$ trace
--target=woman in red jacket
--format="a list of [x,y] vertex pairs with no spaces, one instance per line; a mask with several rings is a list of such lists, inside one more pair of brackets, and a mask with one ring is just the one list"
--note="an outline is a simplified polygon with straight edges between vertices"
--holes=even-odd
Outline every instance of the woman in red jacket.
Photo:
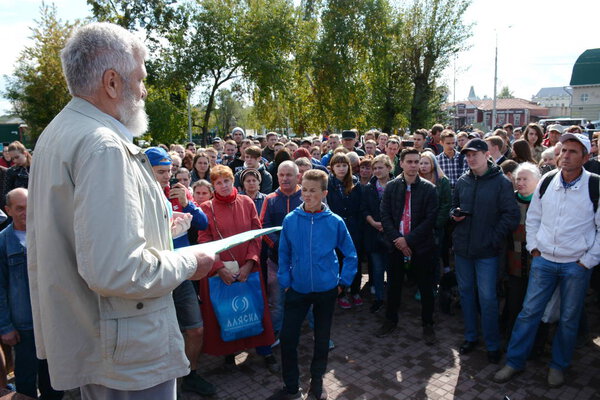
[[[267,368],[274,373],[279,373],[279,366],[272,353],[271,346],[275,340],[263,281],[261,275],[261,283],[264,306],[264,312],[262,321],[264,329],[261,334],[254,336],[227,342],[223,341],[220,334],[220,328],[211,303],[208,278],[217,275],[228,285],[236,281],[245,282],[251,272],[260,271],[259,258],[261,242],[259,238],[238,245],[228,251],[220,253],[220,260],[214,264],[212,270],[207,277],[199,281],[200,295],[203,300],[201,307],[204,323],[204,352],[213,355],[226,355],[226,363],[230,366],[235,365],[234,353],[252,348],[256,348],[258,354],[264,357]],[[201,208],[207,216],[209,224],[207,229],[199,232],[198,243],[204,243],[220,239],[251,230],[261,228],[261,224],[253,201],[248,196],[238,195],[237,190],[233,187],[234,177],[230,168],[220,165],[211,169],[210,177],[214,187],[214,198],[202,204]],[[237,262],[238,268],[230,268],[233,261]]]

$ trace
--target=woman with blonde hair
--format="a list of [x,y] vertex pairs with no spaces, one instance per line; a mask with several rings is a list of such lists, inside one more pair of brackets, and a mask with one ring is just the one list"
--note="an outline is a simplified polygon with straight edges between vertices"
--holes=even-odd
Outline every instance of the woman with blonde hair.
[[383,307],[384,301],[384,274],[387,270],[389,263],[388,249],[384,235],[381,220],[380,206],[383,193],[388,182],[393,179],[392,170],[393,166],[388,156],[384,154],[381,154],[372,159],[371,164],[373,176],[369,182],[364,188],[362,199],[362,215],[366,222],[364,241],[364,247],[369,256],[369,260],[372,266],[372,278],[370,279],[371,285],[375,293],[375,300],[369,309],[373,313],[377,312]]
[[[446,242],[446,225],[449,219],[449,213],[451,206],[451,190],[450,183],[440,167],[435,156],[431,150],[422,151],[419,166],[419,173],[420,177],[429,181],[435,185],[438,198],[438,209],[435,228],[434,230],[439,251],[441,257],[445,272],[448,272],[450,267],[449,258],[449,247]],[[434,275],[436,282],[439,275],[439,268],[436,267]]]

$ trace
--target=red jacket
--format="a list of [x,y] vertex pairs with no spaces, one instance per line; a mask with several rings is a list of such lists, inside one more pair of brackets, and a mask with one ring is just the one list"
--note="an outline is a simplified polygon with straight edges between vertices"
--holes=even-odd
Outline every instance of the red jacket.
[[[204,322],[204,341],[203,352],[212,355],[226,355],[259,346],[271,345],[275,340],[272,328],[271,318],[263,280],[260,271],[260,261],[261,239],[259,238],[241,244],[229,250],[219,254],[220,261],[215,264],[208,276],[199,281],[200,296],[202,300],[201,309]],[[261,278],[262,291],[264,303],[263,325],[265,330],[259,335],[229,342],[221,341],[220,330],[210,299],[208,278],[216,275],[216,271],[223,266],[222,261],[233,261],[233,256],[241,267],[248,260],[255,260],[255,267],[252,272],[258,271]],[[224,238],[253,229],[261,229],[261,224],[254,203],[248,196],[238,195],[232,203],[226,203],[215,199],[202,203],[200,207],[207,216],[209,224],[207,230],[199,231],[198,243],[204,243],[220,239],[219,233],[215,227],[215,218],[219,229]],[[214,209],[214,215],[211,208],[211,201]]]

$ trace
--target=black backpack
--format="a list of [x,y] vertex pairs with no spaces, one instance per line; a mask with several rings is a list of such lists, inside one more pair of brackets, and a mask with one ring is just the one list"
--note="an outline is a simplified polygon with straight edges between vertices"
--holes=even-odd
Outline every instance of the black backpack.
[[[588,183],[588,190],[589,196],[593,206],[594,214],[597,211],[600,194],[600,176],[593,173],[591,173]],[[549,186],[552,179],[560,170],[556,169],[551,171],[543,176],[539,191],[539,198],[541,199],[544,194]]]

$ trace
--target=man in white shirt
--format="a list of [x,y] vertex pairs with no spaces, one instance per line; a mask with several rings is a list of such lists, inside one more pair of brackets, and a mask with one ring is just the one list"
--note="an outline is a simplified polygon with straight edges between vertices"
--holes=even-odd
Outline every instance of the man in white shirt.
[[[523,306],[513,329],[507,353],[507,364],[494,375],[494,381],[501,383],[509,380],[525,368],[525,363],[534,343],[537,328],[547,304],[556,288],[560,287],[560,321],[553,341],[552,356],[548,376],[548,384],[552,387],[560,387],[564,382],[564,371],[570,364],[576,342],[580,317],[586,292],[589,285],[592,268],[600,262],[600,214],[597,210],[597,196],[589,195],[594,191],[593,185],[598,186],[599,177],[584,170],[582,165],[589,159],[590,142],[586,135],[569,133],[561,136],[560,170],[546,174],[536,189],[527,213],[526,228],[527,250],[533,255],[529,284]],[[546,185],[541,196],[540,190]]]

